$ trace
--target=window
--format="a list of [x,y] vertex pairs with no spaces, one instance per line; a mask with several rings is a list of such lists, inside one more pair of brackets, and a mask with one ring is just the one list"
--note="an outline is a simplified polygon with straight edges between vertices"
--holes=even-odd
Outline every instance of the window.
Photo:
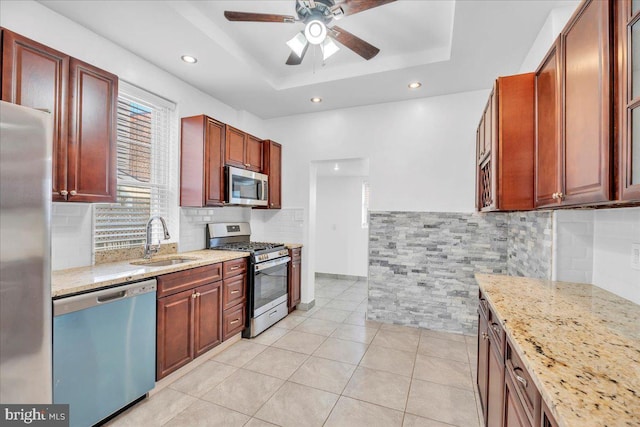
[[[146,224],[151,216],[159,215],[165,218],[170,231],[174,231],[175,214],[169,203],[173,198],[171,192],[171,162],[170,141],[175,139],[175,104],[121,81],[118,95],[117,118],[117,203],[105,204],[94,205],[94,251],[131,248],[144,245],[146,240]],[[153,240],[155,242],[163,238],[159,221],[154,223]]]
[[361,214],[362,220],[362,228],[368,228],[368,221],[369,199],[369,185],[368,181],[362,181],[362,210]]

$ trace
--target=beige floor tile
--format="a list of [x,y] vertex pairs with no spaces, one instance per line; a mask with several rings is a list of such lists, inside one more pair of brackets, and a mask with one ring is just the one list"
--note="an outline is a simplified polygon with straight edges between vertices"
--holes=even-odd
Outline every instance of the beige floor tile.
[[356,307],[355,311],[359,312],[366,313],[366,312],[368,308],[368,302],[366,298],[365,300]]
[[430,337],[450,340],[460,342],[466,342],[464,335],[441,331],[438,331],[426,329],[421,329],[421,336],[425,336]]
[[136,405],[113,420],[107,425],[112,426],[129,426],[134,427],[145,426],[160,426],[188,407],[197,400],[196,398],[172,389],[166,388],[148,399]]
[[470,391],[415,379],[412,382],[406,412],[438,421],[464,427],[478,427],[479,423],[474,393]]
[[369,328],[373,328],[378,329],[380,328],[382,324],[376,321],[366,319],[366,313],[356,311],[346,318],[343,323],[347,324],[351,324],[359,326],[365,326]]
[[375,336],[379,329],[373,328],[369,328],[362,326],[347,324],[341,324],[331,335],[332,337],[340,339],[358,342],[368,344],[373,340]]
[[353,290],[348,290],[334,297],[334,298],[338,300],[353,301],[353,302],[362,303],[368,296],[367,291]]
[[312,318],[308,318],[294,329],[295,331],[308,333],[325,336],[329,336],[342,324],[332,321]]
[[327,286],[325,287],[320,287],[315,290],[315,296],[323,298],[330,298],[332,299],[339,295],[341,295],[345,290],[344,288],[338,287],[333,287]]
[[241,367],[267,348],[267,346],[245,339],[243,339],[212,358],[212,360],[234,366]]
[[256,414],[256,418],[264,420],[275,424],[284,427],[322,426],[329,415],[339,396],[335,394],[301,385],[288,382],[282,387],[264,405]]
[[272,344],[272,347],[275,347],[297,352],[307,354],[312,354],[324,341],[327,337],[293,330]]
[[362,367],[358,367],[348,383],[342,394],[349,397],[387,407],[393,409],[404,411],[406,404],[411,380],[410,378],[391,373]]
[[426,336],[421,336],[420,343],[418,349],[419,354],[434,356],[468,363],[469,360],[467,352],[467,347],[465,343]]
[[471,371],[469,364],[452,360],[422,355],[418,354],[414,370],[413,377],[421,380],[428,381],[450,386],[473,390]]
[[331,298],[325,298],[316,296],[315,299],[315,307],[322,307],[324,306],[332,300]]
[[362,359],[360,363],[361,366],[393,373],[409,377],[412,375],[415,357],[414,353],[377,346],[371,345]]
[[243,427],[278,427],[278,426],[256,418],[251,418],[251,420]]
[[239,412],[251,416],[283,385],[284,381],[280,379],[243,369],[238,369],[234,374],[202,396],[202,399]]
[[304,321],[306,316],[294,315],[288,315],[288,316],[276,323],[274,326],[279,328],[288,329],[293,329],[297,326]]
[[256,337],[250,339],[252,342],[268,346],[272,344],[283,336],[289,332],[289,329],[285,329],[276,327],[277,326],[272,326],[272,327],[263,332]]
[[289,378],[289,381],[338,394],[342,392],[356,368],[355,365],[312,356]]
[[319,310],[320,310],[320,307],[316,306],[315,306],[308,310],[295,309],[293,312],[289,313],[289,316],[293,316],[308,317],[310,316]]
[[231,375],[238,369],[232,366],[226,365],[215,361],[209,360],[171,384],[169,387],[175,390],[192,395],[192,396],[199,397]]
[[362,343],[337,339],[329,337],[314,353],[315,356],[352,364],[358,364],[367,350],[367,345]]
[[270,347],[244,366],[244,369],[265,374],[286,380],[301,366],[308,357],[307,355],[298,352],[294,352],[278,348]]
[[339,400],[324,426],[327,427],[401,427],[404,413],[376,405],[342,396]]
[[311,318],[326,320],[337,322],[343,322],[352,312],[341,310],[337,310],[323,307],[315,313],[311,315]]
[[402,427],[452,427],[452,425],[450,424],[441,423],[441,422],[425,418],[414,415],[413,414],[405,413],[403,424]]
[[421,332],[421,329],[416,327],[387,323],[382,323],[380,329],[382,330],[398,332],[409,334],[416,336],[420,336]]
[[419,344],[419,336],[411,333],[396,332],[396,331],[381,329],[377,334],[371,344],[404,351],[416,352]]
[[478,338],[477,334],[475,335],[465,335],[465,341],[468,345],[472,345],[477,346]]
[[340,300],[336,299],[332,299],[332,300],[324,306],[327,308],[348,311],[354,311],[359,305],[359,303],[355,301]]
[[170,427],[242,427],[249,421],[250,417],[240,413],[214,404],[206,401],[198,400],[163,426]]

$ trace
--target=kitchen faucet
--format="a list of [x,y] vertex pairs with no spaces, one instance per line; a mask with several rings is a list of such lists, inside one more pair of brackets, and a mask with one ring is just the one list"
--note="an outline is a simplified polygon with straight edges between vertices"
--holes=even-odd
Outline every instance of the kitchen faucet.
[[151,242],[152,239],[151,234],[151,228],[152,222],[156,219],[160,220],[163,228],[164,234],[164,239],[166,240],[170,239],[170,235],[165,221],[161,216],[153,216],[148,220],[146,227],[146,241],[144,251],[144,258],[149,259],[153,254],[158,252],[160,248],[160,240],[157,245],[152,245]]

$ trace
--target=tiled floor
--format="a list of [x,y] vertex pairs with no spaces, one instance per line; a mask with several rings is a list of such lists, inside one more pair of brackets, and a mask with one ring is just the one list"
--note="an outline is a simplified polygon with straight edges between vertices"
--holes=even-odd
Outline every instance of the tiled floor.
[[317,426],[372,427],[413,426],[442,427],[446,426],[475,427],[480,425],[477,400],[474,384],[476,338],[472,337],[386,324],[365,320],[367,290],[366,282],[321,278],[316,281],[316,307],[306,312],[298,310],[255,339],[240,341],[112,421],[112,426],[249,426]]

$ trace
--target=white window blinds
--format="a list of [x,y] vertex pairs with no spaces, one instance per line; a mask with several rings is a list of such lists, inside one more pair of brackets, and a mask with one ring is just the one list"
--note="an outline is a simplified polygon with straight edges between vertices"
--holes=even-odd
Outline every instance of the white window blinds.
[[[166,220],[170,230],[174,229],[173,225],[175,220],[169,207],[170,191],[170,142],[173,132],[172,126],[175,106],[170,102],[121,81],[118,98],[117,119],[117,203],[96,205],[94,211],[94,251],[129,248],[144,245],[146,238],[146,224],[151,216],[160,215]],[[163,237],[159,221],[155,221],[152,240],[156,242]]]

